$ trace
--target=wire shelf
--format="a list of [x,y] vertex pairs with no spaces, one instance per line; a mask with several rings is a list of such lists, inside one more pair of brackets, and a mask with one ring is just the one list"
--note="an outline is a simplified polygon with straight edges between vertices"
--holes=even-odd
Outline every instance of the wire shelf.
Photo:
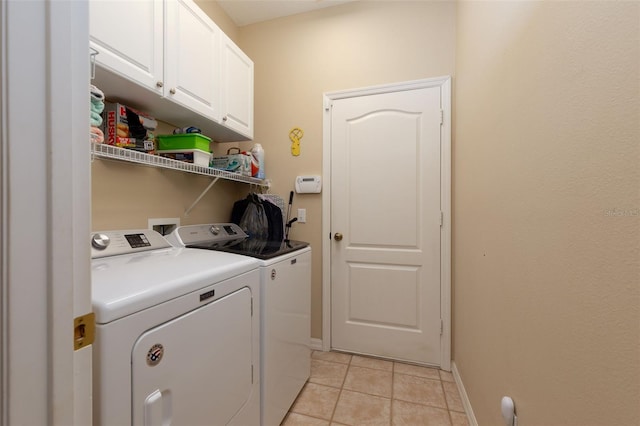
[[91,150],[92,154],[97,157],[124,161],[149,166],[185,172],[251,184],[268,187],[269,183],[268,181],[241,175],[240,174],[198,165],[155,155],[151,155],[133,150],[121,148],[109,145],[96,143],[91,143]]

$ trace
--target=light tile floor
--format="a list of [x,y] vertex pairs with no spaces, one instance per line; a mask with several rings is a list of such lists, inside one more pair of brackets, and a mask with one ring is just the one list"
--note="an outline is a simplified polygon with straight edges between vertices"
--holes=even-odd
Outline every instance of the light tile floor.
[[335,352],[323,352],[313,351],[311,363],[311,375],[283,422],[283,426],[315,425],[322,426],[354,425],[469,426],[457,387],[451,373],[435,369],[397,362]]

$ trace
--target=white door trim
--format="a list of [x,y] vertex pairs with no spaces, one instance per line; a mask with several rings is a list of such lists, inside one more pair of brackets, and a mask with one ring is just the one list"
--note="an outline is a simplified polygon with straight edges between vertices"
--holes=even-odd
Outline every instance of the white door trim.
[[91,424],[91,345],[74,352],[74,317],[91,311],[89,241],[90,221],[89,54],[88,1],[45,1],[28,2],[8,1],[0,4],[0,150],[0,293],[0,376],[1,394],[0,425],[23,424],[43,424],[52,425]]
[[330,238],[331,226],[331,105],[334,100],[362,96],[423,88],[440,87],[443,113],[443,123],[441,127],[441,208],[443,215],[443,224],[441,230],[441,309],[443,324],[443,331],[441,339],[441,368],[448,371],[451,367],[451,76],[439,77],[349,90],[328,92],[323,95],[323,188],[322,209],[323,213],[322,226],[323,243],[322,248],[323,259],[322,270],[323,274],[322,287],[322,349],[328,351],[331,347],[331,242]]

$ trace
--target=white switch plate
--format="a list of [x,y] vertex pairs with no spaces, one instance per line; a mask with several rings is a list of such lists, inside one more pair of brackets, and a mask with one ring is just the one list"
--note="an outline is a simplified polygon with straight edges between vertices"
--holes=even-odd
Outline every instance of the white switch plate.
[[298,218],[297,222],[302,223],[306,223],[306,209],[298,209],[298,211],[297,218]]

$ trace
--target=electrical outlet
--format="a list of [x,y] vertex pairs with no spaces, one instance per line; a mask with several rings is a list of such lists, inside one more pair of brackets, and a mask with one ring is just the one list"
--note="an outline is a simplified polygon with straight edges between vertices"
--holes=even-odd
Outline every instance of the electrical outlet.
[[171,233],[178,226],[180,226],[180,218],[148,218],[148,228],[158,232],[162,235],[165,236]]
[[302,209],[298,209],[298,211],[297,218],[298,218],[297,222],[302,223],[306,223],[306,209],[300,208]]

